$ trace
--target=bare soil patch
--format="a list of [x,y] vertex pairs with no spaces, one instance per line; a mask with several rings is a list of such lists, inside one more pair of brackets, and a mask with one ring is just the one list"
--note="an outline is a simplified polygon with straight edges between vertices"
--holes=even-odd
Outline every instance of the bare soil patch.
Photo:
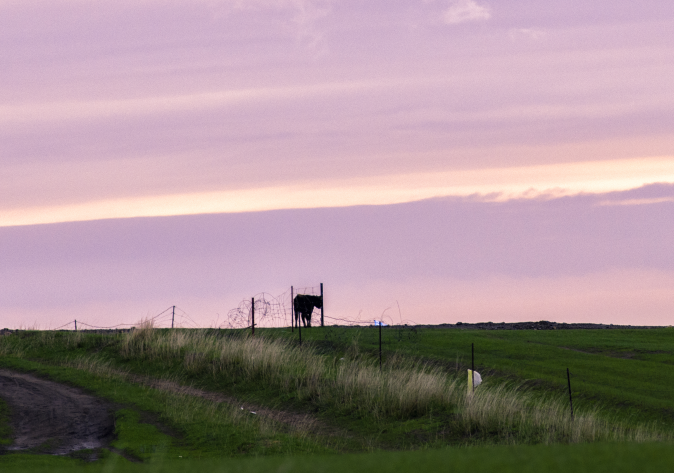
[[114,435],[114,408],[112,404],[88,394],[79,389],[36,377],[32,375],[0,369],[0,396],[8,405],[11,411],[10,422],[13,432],[13,443],[5,450],[29,450],[41,453],[56,454],[66,454],[80,450],[107,447]]

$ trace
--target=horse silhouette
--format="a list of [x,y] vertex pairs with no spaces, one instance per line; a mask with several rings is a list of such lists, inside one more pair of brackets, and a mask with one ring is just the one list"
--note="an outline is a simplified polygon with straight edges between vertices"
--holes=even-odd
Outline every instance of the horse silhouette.
[[301,317],[305,327],[311,327],[311,318],[314,307],[318,308],[322,308],[323,304],[322,296],[299,294],[294,299],[294,305],[295,319],[296,327],[299,323],[299,317]]

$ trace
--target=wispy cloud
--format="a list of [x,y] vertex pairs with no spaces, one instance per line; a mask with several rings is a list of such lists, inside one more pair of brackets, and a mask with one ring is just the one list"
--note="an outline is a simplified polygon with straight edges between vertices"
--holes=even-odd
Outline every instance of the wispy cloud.
[[537,28],[514,28],[509,30],[509,34],[510,38],[514,41],[521,38],[524,39],[534,40],[538,40],[542,39],[545,35],[545,31]]
[[258,10],[269,10],[286,11],[291,12],[291,21],[296,31],[298,41],[304,44],[311,49],[325,50],[324,35],[317,24],[321,20],[329,15],[331,11],[333,0],[237,0],[233,2],[234,8],[239,11]]
[[674,202],[674,197],[660,197],[656,198],[645,198],[637,199],[615,200],[607,200],[601,201],[596,205],[605,206],[624,206],[643,205],[660,204],[658,203]]
[[285,209],[343,207],[363,205],[384,205],[422,200],[437,197],[469,197],[484,201],[505,201],[513,199],[546,199],[583,193],[601,193],[632,189],[654,182],[674,182],[674,158],[670,156],[621,160],[555,164],[520,167],[446,171],[442,172],[397,174],[385,176],[313,181],[290,182],[281,186],[226,189],[209,192],[151,195],[122,196],[101,200],[91,200],[53,206],[0,208],[0,227],[104,219],[220,213],[235,213]]
[[492,15],[491,10],[489,7],[481,5],[472,0],[457,0],[445,11],[443,18],[446,23],[451,25],[474,21],[482,21],[490,19]]
[[296,86],[292,87],[239,89],[181,95],[146,97],[141,98],[80,101],[70,101],[11,105],[0,104],[0,123],[19,122],[35,123],[58,120],[70,120],[141,115],[162,114],[192,110],[200,110],[221,107],[236,104],[280,100],[296,100],[313,96],[323,96],[377,88],[387,85],[374,81],[326,83],[321,84]]

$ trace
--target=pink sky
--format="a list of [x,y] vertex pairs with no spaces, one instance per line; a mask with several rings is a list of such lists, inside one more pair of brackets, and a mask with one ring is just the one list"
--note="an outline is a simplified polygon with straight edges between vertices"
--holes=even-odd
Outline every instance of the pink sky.
[[399,303],[406,319],[422,322],[548,320],[670,325],[674,309],[674,262],[671,251],[674,199],[674,7],[669,2],[560,2],[456,0],[376,1],[302,0],[160,1],[0,1],[0,296],[3,326],[57,326],[75,318],[105,325],[134,321],[177,304],[203,325],[211,325],[241,300],[262,291],[280,293],[290,286],[327,285],[326,303],[334,316],[374,318]]

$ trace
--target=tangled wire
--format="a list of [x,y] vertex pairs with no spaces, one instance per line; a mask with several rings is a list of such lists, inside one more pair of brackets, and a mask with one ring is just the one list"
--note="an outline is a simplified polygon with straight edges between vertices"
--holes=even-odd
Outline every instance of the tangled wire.
[[299,294],[303,294],[320,295],[320,287],[305,287],[294,290],[289,289],[277,297],[267,293],[260,293],[251,299],[247,299],[243,301],[235,308],[229,311],[225,321],[219,326],[222,328],[250,328],[252,324],[253,308],[253,302],[254,304],[255,327],[286,327],[292,325],[292,296]]
[[[256,327],[288,327],[292,325],[292,313],[293,297],[300,294],[313,295],[320,295],[320,286],[289,289],[278,296],[263,292],[250,299],[243,300],[237,307],[229,311],[224,322],[220,326],[220,328],[242,329],[252,327],[253,305],[254,300],[254,318]],[[363,318],[360,314],[352,318],[341,318],[324,315],[326,325],[353,326],[367,326],[380,323],[387,325],[397,324],[399,320],[395,320],[384,311],[378,319]],[[416,325],[414,321],[403,320],[400,314],[400,325]],[[318,315],[320,309],[314,309],[314,316]]]

